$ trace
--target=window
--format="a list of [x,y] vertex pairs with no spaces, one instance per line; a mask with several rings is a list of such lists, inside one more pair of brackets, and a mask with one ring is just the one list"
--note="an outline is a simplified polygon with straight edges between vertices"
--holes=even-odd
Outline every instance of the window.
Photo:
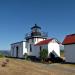
[[40,50],[41,52],[42,48],[40,45]]
[[30,52],[32,52],[32,45],[30,43]]

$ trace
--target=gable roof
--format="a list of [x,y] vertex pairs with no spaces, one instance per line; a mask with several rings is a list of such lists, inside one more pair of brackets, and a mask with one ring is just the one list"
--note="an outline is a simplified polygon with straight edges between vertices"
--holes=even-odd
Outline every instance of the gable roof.
[[71,35],[67,35],[62,43],[63,45],[74,44],[75,44],[75,34],[69,34]]
[[41,41],[36,44],[35,43],[35,47],[37,45],[45,45],[49,43],[49,42],[53,40],[54,39],[47,39],[42,41]]

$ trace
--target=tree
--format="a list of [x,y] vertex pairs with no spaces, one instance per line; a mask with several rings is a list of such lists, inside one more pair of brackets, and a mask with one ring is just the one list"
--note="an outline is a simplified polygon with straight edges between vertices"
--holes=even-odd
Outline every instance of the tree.
[[40,57],[42,61],[46,61],[45,60],[48,56],[48,50],[46,49],[44,49],[40,51]]

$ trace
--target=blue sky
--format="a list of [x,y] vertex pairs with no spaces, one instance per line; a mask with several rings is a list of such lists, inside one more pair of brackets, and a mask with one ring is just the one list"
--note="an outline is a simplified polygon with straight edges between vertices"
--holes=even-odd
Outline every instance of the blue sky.
[[24,40],[25,34],[28,32],[30,32],[30,29],[35,23],[42,27],[42,31],[48,32],[48,36],[50,37],[54,37],[58,39],[58,40],[62,42],[65,36],[65,35],[73,33],[75,33],[75,0],[0,0],[0,50],[6,49],[10,49],[10,45],[11,43],[19,41]]

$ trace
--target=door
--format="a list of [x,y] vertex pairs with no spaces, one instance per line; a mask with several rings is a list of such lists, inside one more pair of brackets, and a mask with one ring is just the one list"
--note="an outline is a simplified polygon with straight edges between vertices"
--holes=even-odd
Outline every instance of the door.
[[17,45],[16,50],[16,57],[18,57],[18,54],[19,50],[18,52],[19,48]]

